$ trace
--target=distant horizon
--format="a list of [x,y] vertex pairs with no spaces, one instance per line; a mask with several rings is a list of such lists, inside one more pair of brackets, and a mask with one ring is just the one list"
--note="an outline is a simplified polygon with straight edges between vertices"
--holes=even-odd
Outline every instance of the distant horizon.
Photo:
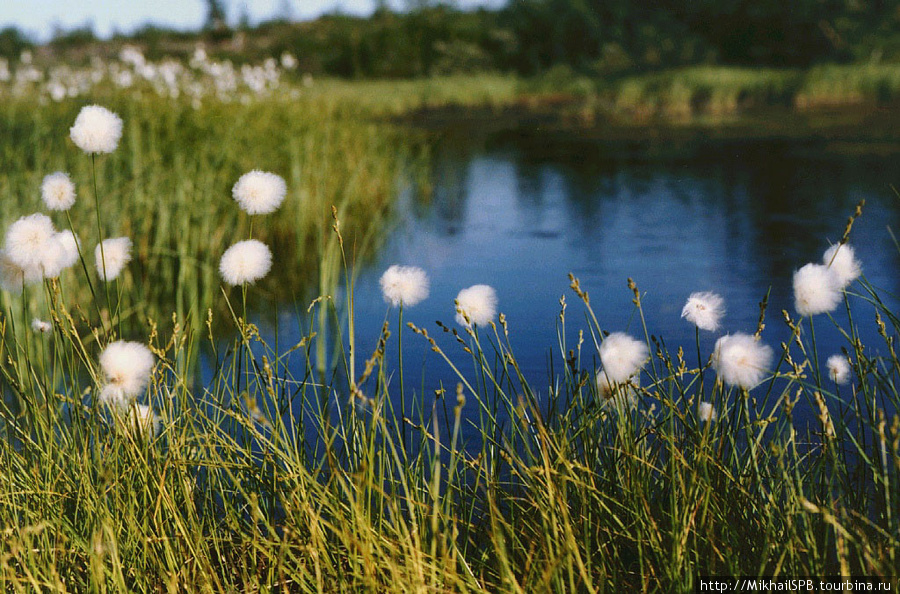
[[[43,43],[51,40],[55,34],[87,27],[99,38],[109,38],[117,34],[127,35],[147,25],[184,31],[195,31],[200,29],[206,21],[207,3],[203,0],[155,0],[151,3],[139,3],[117,0],[87,0],[74,4],[61,0],[36,0],[32,3],[18,2],[0,2],[0,29],[15,27],[35,43]],[[361,16],[370,16],[378,3],[374,0],[223,0],[229,26],[237,25],[246,15],[252,25],[279,18],[301,21],[313,20],[326,14],[339,13]],[[506,0],[444,0],[448,4],[464,9],[502,6]],[[398,11],[407,5],[407,0],[387,0],[388,7]]]

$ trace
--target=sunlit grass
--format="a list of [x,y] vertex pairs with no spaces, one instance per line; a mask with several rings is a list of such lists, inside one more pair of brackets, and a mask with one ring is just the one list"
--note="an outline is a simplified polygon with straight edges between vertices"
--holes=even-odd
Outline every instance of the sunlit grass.
[[502,107],[513,103],[519,98],[520,82],[514,75],[485,74],[445,76],[407,80],[366,80],[350,82],[336,79],[319,79],[303,92],[310,100],[333,109],[348,110],[369,115],[392,116],[402,116],[415,109],[452,106],[457,107]]
[[809,70],[710,66],[699,66],[628,77],[605,86],[603,92],[611,96],[615,113],[641,118],[660,117],[683,119],[698,115],[732,117],[746,110],[772,107],[795,108],[802,110],[824,107],[852,107],[887,104],[897,101],[900,88],[900,66],[893,64],[820,65]]

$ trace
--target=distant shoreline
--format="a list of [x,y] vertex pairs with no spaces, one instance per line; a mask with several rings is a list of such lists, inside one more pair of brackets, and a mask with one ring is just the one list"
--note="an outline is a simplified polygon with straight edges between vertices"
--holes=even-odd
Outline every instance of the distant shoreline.
[[675,117],[663,114],[645,118],[634,118],[593,108],[582,98],[557,96],[552,98],[526,97],[505,105],[457,105],[423,106],[393,118],[395,122],[432,133],[489,135],[508,133],[570,141],[575,140],[600,143],[675,142],[802,141],[833,144],[833,150],[852,150],[860,144],[867,145],[866,152],[900,152],[900,104],[886,106],[866,105],[851,105],[802,109],[780,106],[757,107],[725,115],[695,114]]

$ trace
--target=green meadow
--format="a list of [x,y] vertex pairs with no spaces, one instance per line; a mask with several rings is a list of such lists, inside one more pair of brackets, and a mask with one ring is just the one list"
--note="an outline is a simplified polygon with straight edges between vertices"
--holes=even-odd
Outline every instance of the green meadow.
[[[453,352],[433,339],[441,328],[404,325],[402,309],[392,312],[378,342],[358,345],[354,332],[353,284],[357,272],[389,233],[396,195],[406,183],[428,196],[429,141],[422,132],[398,125],[395,120],[423,108],[518,109],[560,91],[500,74],[402,81],[287,80],[273,92],[244,101],[163,96],[151,89],[97,85],[88,96],[43,102],[10,94],[0,103],[0,219],[5,226],[34,211],[50,214],[57,229],[72,229],[82,241],[81,261],[58,277],[0,293],[0,367],[4,395],[0,416],[0,583],[5,591],[114,592],[549,592],[692,592],[700,575],[792,576],[869,575],[897,579],[900,555],[900,365],[895,344],[900,318],[862,276],[842,293],[851,383],[832,382],[815,346],[815,325],[837,323],[822,315],[800,318],[761,307],[759,325],[788,325],[792,340],[777,347],[771,367],[753,389],[720,382],[706,351],[672,353],[643,326],[638,331],[650,354],[635,378],[605,387],[594,364],[606,336],[601,308],[574,276],[558,311],[559,339],[545,385],[530,385],[520,373],[504,316],[470,330],[443,319]],[[756,102],[791,106],[881,104],[897,99],[897,69],[886,66],[850,71],[839,67],[762,71],[699,68],[585,86],[570,96],[601,113],[734,113]],[[98,358],[117,339],[148,346],[156,361],[147,386],[135,400],[153,411],[150,422],[137,422],[136,408],[107,407],[98,396],[107,380]],[[111,154],[85,155],[68,134],[81,108],[92,102],[109,108],[124,120],[121,142]],[[229,288],[219,273],[219,260],[229,245],[252,236],[270,246],[273,270],[258,283]],[[232,185],[250,169],[280,172],[288,192],[276,214],[248,216],[232,200]],[[398,355],[400,342],[418,341],[453,367],[458,381],[431,395],[413,390]],[[99,280],[92,252],[100,237],[130,236],[134,257],[116,281]],[[77,201],[70,211],[49,213],[41,202],[41,179],[57,170],[68,171],[77,190]],[[293,311],[304,337],[287,345],[267,339],[259,330],[277,307]],[[875,311],[881,341],[875,353],[857,339],[856,307]],[[801,430],[792,420],[795,406],[813,406],[818,424]],[[406,419],[395,408],[398,397],[411,402],[416,414]],[[475,424],[477,444],[459,439],[464,423]],[[52,333],[31,332],[34,318],[51,322]],[[642,320],[641,290],[634,286],[634,319]],[[701,401],[714,406],[715,418],[699,413]]]

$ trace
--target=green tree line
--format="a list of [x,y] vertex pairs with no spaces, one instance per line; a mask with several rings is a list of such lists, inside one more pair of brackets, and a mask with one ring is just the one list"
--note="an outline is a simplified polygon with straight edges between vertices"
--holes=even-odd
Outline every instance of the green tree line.
[[[232,30],[209,26],[191,36],[148,26],[125,38],[142,43],[152,52],[173,51],[199,36],[220,52],[238,60],[253,60],[289,51],[299,59],[302,71],[348,77],[403,77],[490,70],[532,75],[561,65],[585,74],[622,74],[690,64],[709,64],[802,67],[824,62],[893,61],[900,58],[900,0],[510,0],[502,9],[463,11],[450,5],[418,2],[405,12],[392,11],[383,4],[368,18],[331,14],[310,22],[274,20],[252,27],[245,23]],[[20,53],[25,39],[15,29],[0,31],[0,55]],[[52,43],[59,47],[84,42],[84,28],[76,35],[60,33]],[[232,43],[240,35],[241,44]]]
[[310,69],[350,76],[404,76],[479,69],[492,69],[532,75],[561,64],[586,73],[610,74],[697,63],[805,67],[816,63],[893,59],[900,56],[900,3],[893,0],[513,0],[500,10],[465,12],[443,5],[422,7],[402,14],[382,9],[366,19],[335,15],[301,26],[297,32],[279,37],[284,49],[306,59]]

